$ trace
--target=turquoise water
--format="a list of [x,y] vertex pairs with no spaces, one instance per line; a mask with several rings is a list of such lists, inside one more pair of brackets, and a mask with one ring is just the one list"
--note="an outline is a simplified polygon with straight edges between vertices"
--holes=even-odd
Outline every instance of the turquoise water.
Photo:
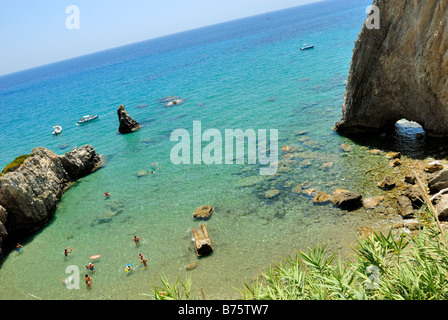
[[[355,155],[364,151],[355,148],[349,157],[338,146],[349,141],[333,132],[333,124],[340,119],[344,92],[354,42],[364,20],[368,1],[328,1],[248,18],[118,48],[0,78],[1,114],[2,119],[0,165],[4,166],[20,154],[29,153],[33,147],[43,146],[61,155],[76,146],[90,144],[108,160],[105,167],[81,180],[65,193],[51,222],[46,228],[26,241],[22,253],[11,252],[0,267],[0,299],[32,299],[29,293],[44,299],[146,299],[164,275],[170,280],[190,277],[196,290],[202,288],[207,298],[216,299],[241,297],[235,289],[281,259],[318,243],[326,243],[331,250],[348,250],[357,227],[370,222],[369,213],[342,214],[333,206],[315,206],[307,195],[293,193],[291,188],[308,180],[311,187],[327,192],[340,187],[374,193],[375,186],[364,186],[364,168]],[[279,129],[279,158],[286,166],[275,176],[259,176],[259,165],[174,165],[170,159],[170,150],[176,143],[169,140],[174,129],[184,128],[192,132],[193,121],[201,121],[202,130],[213,128],[224,134],[225,129]],[[205,203],[215,207],[212,219],[205,221],[214,246],[213,255],[203,258],[196,257],[190,231],[202,223],[193,219],[194,210]],[[86,288],[82,280],[80,290],[68,290],[60,279],[67,277],[66,266],[77,265],[83,277],[90,255],[101,254],[92,275],[92,288]],[[118,134],[117,108],[121,104],[143,127],[130,135]],[[158,100],[173,95],[181,97],[185,102],[169,108]],[[283,159],[281,147],[285,145],[294,145],[297,149],[291,162]],[[100,114],[100,119],[83,126],[74,125],[82,115]],[[267,200],[264,193],[272,188],[280,189],[280,195]],[[139,264],[138,253],[148,258],[149,266],[146,270]],[[53,125],[62,125],[63,133],[56,137],[51,135]],[[301,52],[299,48],[304,44],[315,44],[315,49]],[[128,262],[136,267],[133,273],[125,273],[124,268]],[[68,246],[74,247],[72,254],[65,258],[62,251]],[[138,247],[132,241],[134,234],[143,239]],[[187,271],[185,266],[197,262],[195,270]],[[137,177],[139,170],[147,170],[148,176]],[[321,164],[333,162],[332,168],[323,169]],[[107,191],[112,195],[106,200],[102,194]],[[303,160],[311,160],[310,166],[303,165]],[[295,135],[299,131],[309,131],[304,135]],[[152,168],[155,161],[161,169]]]

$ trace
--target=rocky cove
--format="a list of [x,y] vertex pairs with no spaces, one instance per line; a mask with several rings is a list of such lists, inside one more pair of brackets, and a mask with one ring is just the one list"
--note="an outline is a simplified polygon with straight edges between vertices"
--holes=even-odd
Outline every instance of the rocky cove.
[[30,155],[15,169],[0,175],[0,245],[11,244],[30,236],[46,226],[55,213],[58,203],[65,191],[76,181],[100,168],[102,164],[102,160],[91,145],[84,145],[60,156],[45,148],[41,147],[32,149]]
[[[444,226],[446,225],[447,199],[448,195],[435,195],[448,186],[448,162],[445,157],[446,151],[441,147],[431,152],[427,150],[428,155],[422,158],[404,154],[385,148],[381,149],[348,141],[338,147],[339,159],[328,153],[321,153],[325,146],[309,137],[306,131],[296,132],[295,144],[283,146],[277,174],[267,177],[248,176],[241,179],[241,186],[254,186],[260,200],[270,206],[279,206],[275,218],[287,217],[288,211],[280,209],[287,207],[288,202],[297,198],[305,198],[316,207],[335,208],[334,214],[341,216],[367,217],[371,222],[352,230],[362,236],[371,234],[372,230],[387,232],[392,229],[396,232],[415,232],[424,227],[419,219],[426,208],[421,192],[415,181],[415,175],[424,183],[439,213],[439,219]],[[319,178],[323,172],[327,177],[335,176],[332,183]],[[392,136],[382,135],[377,141],[393,140]],[[316,178],[297,181],[298,177],[308,176]],[[339,170],[346,170],[341,176]],[[319,219],[318,214],[314,219]]]

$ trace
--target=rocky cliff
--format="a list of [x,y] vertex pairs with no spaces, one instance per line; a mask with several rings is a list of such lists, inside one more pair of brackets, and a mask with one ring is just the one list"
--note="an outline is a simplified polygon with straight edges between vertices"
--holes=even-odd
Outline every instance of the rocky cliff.
[[76,148],[62,156],[58,156],[51,151],[42,147],[33,149],[30,157],[26,159],[22,165],[15,170],[0,177],[0,252],[3,239],[13,241],[31,235],[43,227],[52,218],[62,194],[71,183],[99,168],[101,164],[101,157],[97,154],[92,146],[86,145],[80,148]]
[[341,121],[336,124],[335,129],[342,133],[351,133],[367,131],[380,131],[392,128],[397,121],[403,118],[412,121],[418,122],[429,135],[448,136],[448,0],[376,0],[372,3],[379,8],[380,25],[378,29],[370,29],[364,24],[354,48],[343,107],[343,115]]

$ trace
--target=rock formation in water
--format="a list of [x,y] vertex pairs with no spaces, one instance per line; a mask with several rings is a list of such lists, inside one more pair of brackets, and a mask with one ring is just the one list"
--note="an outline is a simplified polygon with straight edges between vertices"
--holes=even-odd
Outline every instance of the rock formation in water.
[[394,126],[397,121],[404,118],[410,121],[418,122],[429,135],[444,136],[448,134],[448,0],[409,0],[376,0],[372,3],[377,6],[380,19],[379,29],[367,28],[368,24],[364,24],[354,48],[344,101],[342,120],[335,125],[335,130],[346,134],[369,131],[386,131]]
[[140,128],[140,124],[129,116],[123,105],[120,105],[117,111],[119,122],[119,127],[118,131],[123,134],[130,133],[136,131]]
[[100,167],[102,162],[101,157],[97,154],[92,146],[85,145],[80,148],[75,147],[72,151],[60,156],[45,148],[41,147],[33,149],[30,156],[15,170],[0,176],[0,253],[2,241],[7,238],[7,240],[14,241],[31,235],[45,226],[52,217],[63,193],[71,183],[91,173]]

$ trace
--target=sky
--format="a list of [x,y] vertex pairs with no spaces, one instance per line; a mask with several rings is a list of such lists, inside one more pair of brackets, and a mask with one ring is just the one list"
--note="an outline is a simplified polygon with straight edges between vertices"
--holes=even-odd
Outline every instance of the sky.
[[[162,36],[250,16],[289,8],[322,0],[126,0],[13,0],[0,0],[0,75],[7,74],[87,54],[121,46]],[[71,6],[76,6],[74,11]]]

